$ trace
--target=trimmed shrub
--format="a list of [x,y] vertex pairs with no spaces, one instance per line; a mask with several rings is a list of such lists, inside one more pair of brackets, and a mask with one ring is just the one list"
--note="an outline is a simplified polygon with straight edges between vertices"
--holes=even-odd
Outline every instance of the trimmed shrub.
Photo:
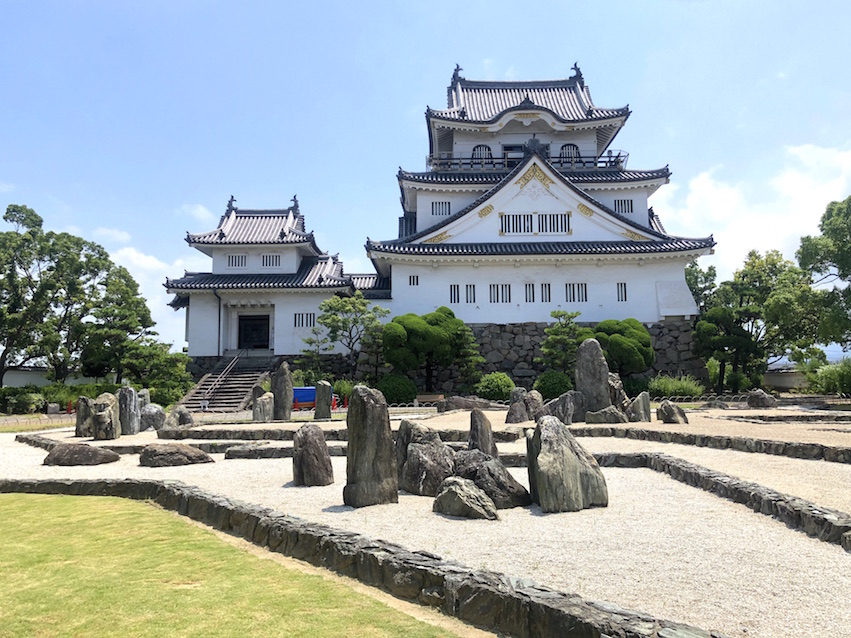
[[86,396],[90,398],[95,398],[105,392],[110,393],[114,393],[121,387],[119,384],[107,383],[92,383],[73,385],[55,383],[39,389],[39,393],[43,395],[48,403],[57,403],[64,409],[70,400],[75,406],[80,396]]
[[815,376],[815,389],[819,392],[826,394],[851,393],[851,358],[844,358],[839,363],[824,365],[818,370]]
[[562,394],[574,388],[569,376],[565,373],[557,370],[549,369],[544,372],[538,377],[534,383],[533,388],[539,391],[545,401],[557,398]]
[[650,379],[644,376],[638,377],[628,377],[622,378],[625,393],[630,397],[636,397],[642,392],[647,391],[649,392]]
[[33,414],[37,412],[44,412],[46,407],[47,402],[41,394],[30,392],[25,392],[9,398],[7,403],[7,407],[10,413],[15,414]]
[[377,384],[377,389],[381,391],[385,398],[388,404],[404,404],[413,402],[417,394],[417,388],[414,382],[407,377],[397,373],[392,373],[383,377]]
[[345,379],[341,379],[333,382],[333,392],[338,396],[341,401],[350,397],[353,388],[355,384],[351,381]]
[[509,400],[512,390],[516,387],[513,381],[506,373],[500,372],[494,372],[483,376],[481,380],[475,385],[475,394],[482,398],[498,401],[500,400],[505,401]]
[[659,375],[651,380],[648,385],[648,391],[652,397],[695,396],[702,396],[705,392],[705,388],[697,379],[690,375],[674,377],[667,375]]

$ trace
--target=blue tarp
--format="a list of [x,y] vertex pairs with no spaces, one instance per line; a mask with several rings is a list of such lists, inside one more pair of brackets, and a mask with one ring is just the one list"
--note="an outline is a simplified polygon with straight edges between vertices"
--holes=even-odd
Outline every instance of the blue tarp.
[[310,386],[310,387],[293,387],[294,399],[294,406],[297,401],[299,406],[311,405],[315,403],[315,387]]

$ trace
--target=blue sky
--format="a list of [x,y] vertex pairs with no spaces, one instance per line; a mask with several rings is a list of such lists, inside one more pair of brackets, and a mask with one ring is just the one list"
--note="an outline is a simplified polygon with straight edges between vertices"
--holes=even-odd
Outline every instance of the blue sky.
[[139,280],[164,340],[183,346],[183,315],[165,306],[164,277],[210,268],[208,259],[185,245],[184,234],[213,229],[231,194],[242,208],[284,207],[295,193],[321,248],[342,256],[348,273],[372,269],[362,248],[366,238],[395,238],[400,211],[397,169],[424,170],[427,147],[424,108],[445,106],[445,90],[457,62],[469,79],[543,79],[569,77],[577,60],[597,106],[630,106],[633,113],[612,146],[630,152],[629,167],[650,169],[670,164],[672,179],[650,200],[671,234],[716,237],[716,254],[702,263],[716,265],[722,278],[731,276],[749,249],[779,249],[792,258],[800,235],[814,233],[827,203],[851,195],[851,83],[849,77],[851,7],[845,2],[730,1],[556,2],[286,2],[0,0],[0,206],[21,203],[36,209],[50,229],[72,231],[102,244]]

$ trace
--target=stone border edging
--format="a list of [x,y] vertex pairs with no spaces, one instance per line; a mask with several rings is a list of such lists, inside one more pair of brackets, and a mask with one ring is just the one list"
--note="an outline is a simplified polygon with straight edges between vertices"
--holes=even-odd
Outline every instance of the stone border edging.
[[622,438],[707,447],[718,449],[730,449],[743,452],[768,454],[808,460],[824,460],[830,462],[851,464],[851,447],[837,447],[814,443],[789,442],[747,437],[687,433],[627,427],[575,427],[571,425],[569,429],[575,437],[609,437]]
[[586,601],[579,596],[541,587],[528,580],[512,578],[495,572],[472,571],[462,565],[425,552],[412,552],[398,545],[302,520],[273,510],[222,497],[179,482],[135,479],[70,480],[41,479],[0,479],[0,493],[29,493],[119,497],[152,501],[164,508],[247,540],[259,546],[356,579],[368,585],[382,588],[398,598],[434,607],[465,622],[507,635],[523,638],[598,638],[602,636],[617,636],[625,638],[724,638],[723,634],[655,618],[646,614],[626,610],[607,602]]
[[[286,430],[277,428],[211,429],[201,426],[201,428],[164,428],[158,431],[157,435],[159,439],[181,440],[186,439],[203,440],[207,439],[236,441],[256,441],[260,440],[277,441],[292,441],[296,430]],[[467,442],[469,435],[469,429],[455,429],[447,430],[436,430],[443,442]],[[494,441],[499,442],[513,442],[524,436],[523,431],[514,428],[507,430],[493,430]],[[346,427],[337,429],[324,429],[323,434],[326,441],[348,441],[348,433]],[[391,434],[395,437],[398,430],[393,430]],[[313,423],[313,421],[306,421],[303,423]]]
[[646,468],[667,474],[673,478],[688,485],[702,489],[715,495],[747,506],[754,511],[778,519],[791,528],[799,530],[822,541],[841,545],[846,551],[851,552],[851,515],[840,511],[822,507],[803,499],[781,493],[753,482],[744,481],[723,473],[661,453],[599,453],[594,455],[601,467]]

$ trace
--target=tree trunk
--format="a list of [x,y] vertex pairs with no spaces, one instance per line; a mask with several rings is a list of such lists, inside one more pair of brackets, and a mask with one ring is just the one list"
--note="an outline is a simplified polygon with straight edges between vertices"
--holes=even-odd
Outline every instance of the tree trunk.
[[718,382],[716,392],[718,395],[723,394],[725,374],[726,372],[726,361],[719,361],[719,371]]

